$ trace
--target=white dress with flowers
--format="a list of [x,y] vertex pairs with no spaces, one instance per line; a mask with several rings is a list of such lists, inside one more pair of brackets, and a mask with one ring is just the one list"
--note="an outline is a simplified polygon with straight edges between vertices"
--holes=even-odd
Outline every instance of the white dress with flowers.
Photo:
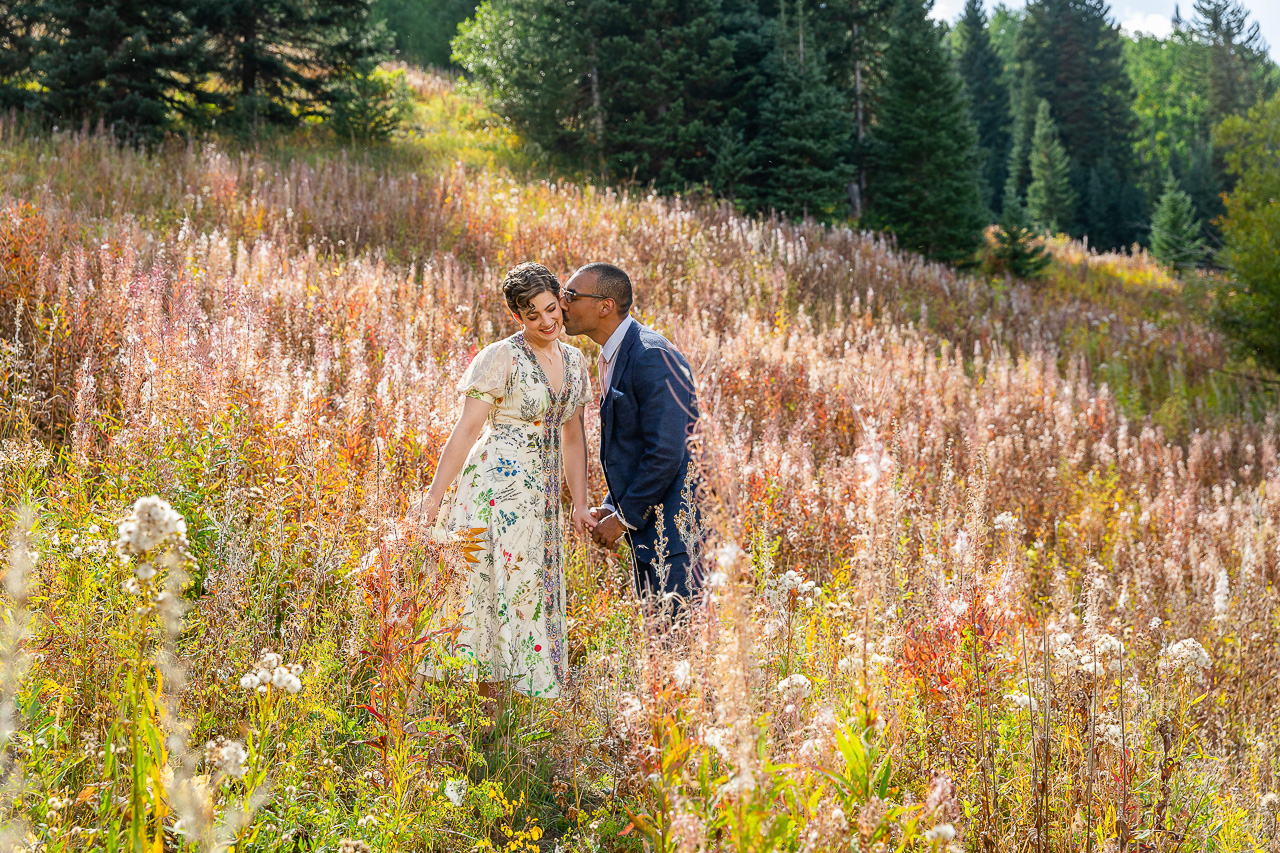
[[474,358],[458,386],[463,394],[493,404],[484,433],[470,452],[452,495],[445,501],[440,517],[444,535],[481,527],[483,549],[473,556],[479,562],[468,564],[459,651],[474,669],[473,676],[481,681],[504,681],[527,696],[556,697],[567,674],[565,585],[563,561],[561,428],[591,396],[586,360],[579,349],[560,343],[565,375],[562,391],[556,395],[522,333],[484,347]]

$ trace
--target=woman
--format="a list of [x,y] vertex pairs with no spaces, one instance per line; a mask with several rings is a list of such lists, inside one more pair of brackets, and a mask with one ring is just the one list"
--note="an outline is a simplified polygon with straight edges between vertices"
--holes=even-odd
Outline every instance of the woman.
[[[505,301],[521,330],[507,339],[488,345],[476,355],[457,386],[465,396],[463,411],[443,450],[422,508],[422,522],[445,536],[477,527],[486,530],[479,539],[485,546],[469,569],[459,648],[472,664],[482,696],[493,697],[500,681],[529,696],[556,697],[567,674],[565,591],[560,510],[562,461],[573,504],[572,523],[579,533],[592,522],[588,507],[586,446],[583,411],[591,393],[585,357],[578,349],[561,342],[560,282],[543,265],[526,262],[509,271],[502,282]],[[457,479],[456,489],[446,503],[446,492]]]

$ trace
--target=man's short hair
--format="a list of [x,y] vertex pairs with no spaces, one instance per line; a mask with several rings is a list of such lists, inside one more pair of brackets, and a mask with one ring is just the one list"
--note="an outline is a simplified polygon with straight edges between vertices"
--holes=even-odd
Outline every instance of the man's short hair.
[[633,303],[633,285],[627,273],[615,265],[604,262],[594,262],[581,267],[575,274],[591,272],[596,274],[595,288],[598,294],[614,299],[617,315],[627,315]]

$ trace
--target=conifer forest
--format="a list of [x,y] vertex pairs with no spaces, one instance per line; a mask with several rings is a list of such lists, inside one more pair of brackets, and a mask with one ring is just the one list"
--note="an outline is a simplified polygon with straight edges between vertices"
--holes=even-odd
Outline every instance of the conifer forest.
[[[633,853],[1280,853],[1280,49],[1265,40],[1266,0],[1170,2],[1165,31],[1132,32],[1106,0],[969,1],[950,19],[914,0],[0,0],[0,853],[376,853],[474,850]],[[501,431],[502,395],[477,386],[481,357],[518,338],[547,397],[527,446],[544,453],[535,551],[505,554],[508,581],[542,553],[538,594],[492,607],[502,626],[546,618],[560,675],[545,694],[477,668],[470,592],[522,509],[491,488],[462,527],[420,523],[433,495],[455,501],[477,465],[441,484],[472,414],[481,445]],[[633,391],[616,340],[571,328],[571,318],[624,301],[613,273],[574,273],[594,261],[626,271],[634,316],[687,360],[687,479],[676,531],[650,501],[659,547],[688,550],[690,598],[646,592],[637,581],[640,530],[621,511],[606,408]],[[519,304],[506,284],[531,261],[556,281]],[[556,432],[548,413],[580,391],[581,408]],[[598,539],[606,516],[627,530],[616,545]],[[650,465],[661,437],[641,409]],[[538,358],[559,352],[563,390]],[[598,518],[581,524],[581,488]]]

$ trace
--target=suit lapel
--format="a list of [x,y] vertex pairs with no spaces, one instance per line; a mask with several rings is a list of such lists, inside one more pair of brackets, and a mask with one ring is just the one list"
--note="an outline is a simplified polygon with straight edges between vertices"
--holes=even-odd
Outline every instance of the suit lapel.
[[609,387],[602,389],[601,402],[602,442],[604,437],[611,434],[613,422],[613,404],[612,391],[614,387],[618,385],[627,367],[632,349],[639,339],[640,325],[637,320],[630,325],[616,355],[616,361],[611,372]]

